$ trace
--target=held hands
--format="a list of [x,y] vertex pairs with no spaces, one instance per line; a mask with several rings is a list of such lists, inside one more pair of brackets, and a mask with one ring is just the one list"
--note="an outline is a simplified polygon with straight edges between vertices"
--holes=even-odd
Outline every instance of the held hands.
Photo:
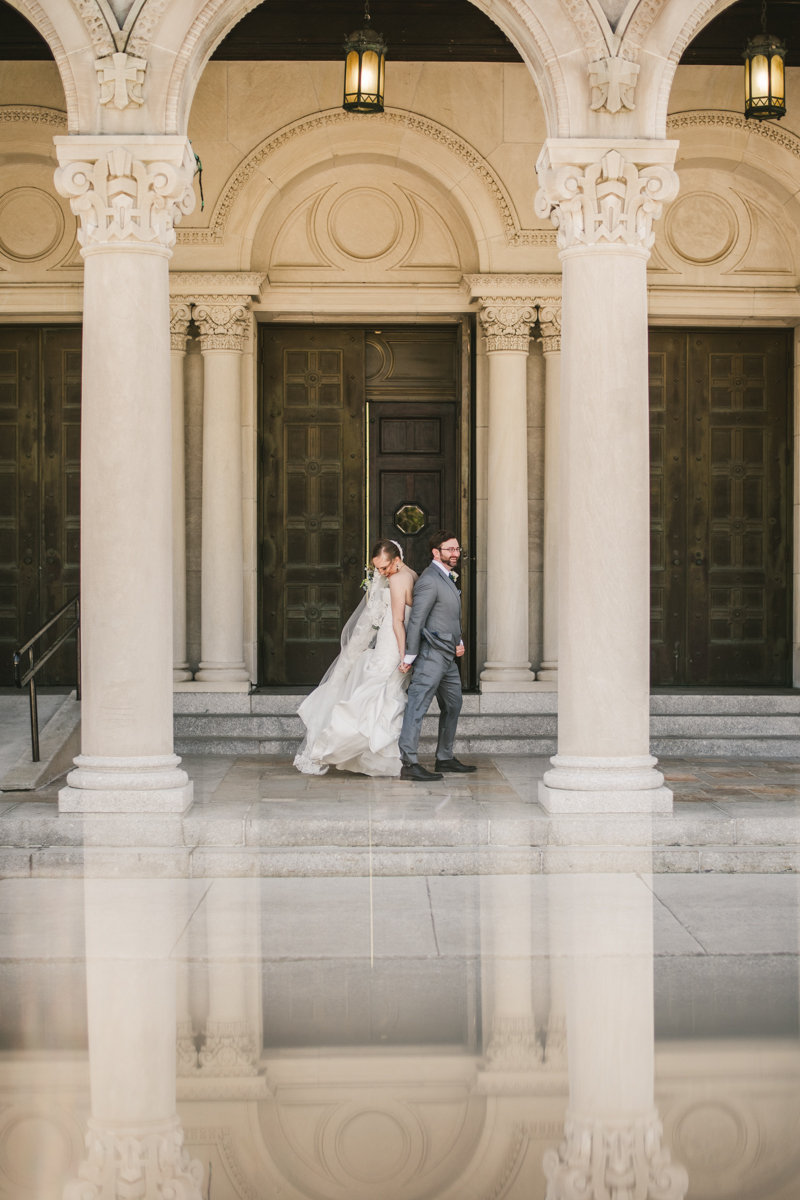
[[413,664],[409,663],[401,662],[398,669],[401,673],[406,674],[410,672],[412,668]]
[[462,641],[456,648],[456,656],[459,657],[463,656],[465,653],[465,647]]

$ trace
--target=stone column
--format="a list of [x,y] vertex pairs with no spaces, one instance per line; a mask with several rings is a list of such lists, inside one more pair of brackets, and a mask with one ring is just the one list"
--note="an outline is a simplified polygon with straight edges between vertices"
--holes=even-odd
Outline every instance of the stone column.
[[507,875],[489,878],[481,882],[481,896],[486,898],[490,915],[493,986],[493,1008],[491,1032],[485,1051],[486,1069],[497,1071],[523,1071],[536,1069],[542,1060],[542,1049],[537,1040],[532,989],[532,906],[530,877],[526,875]]
[[175,237],[173,223],[195,206],[191,182],[195,162],[187,138],[142,136],[128,138],[124,144],[111,137],[72,136],[55,138],[59,165],[54,181],[80,220],[79,236],[84,260],[83,387],[81,482],[82,750],[59,796],[60,812],[182,812],[192,801],[192,788],[172,749],[172,474],[168,262]]
[[176,1110],[176,982],[173,949],[180,932],[174,904],[180,881],[145,879],[88,879],[84,882],[88,1029],[91,1111],[86,1138],[86,1155],[76,1178],[64,1187],[63,1200],[87,1200],[91,1197],[174,1197],[183,1200],[201,1200],[203,1166],[183,1149],[183,1132]]
[[204,361],[203,478],[202,509],[201,660],[195,679],[210,684],[248,681],[249,677],[243,657],[243,560],[241,367],[244,339],[248,326],[247,304],[240,296],[218,295],[194,299],[194,318],[201,331],[200,345]]
[[637,142],[627,158],[597,139],[585,141],[548,140],[537,165],[541,187],[535,203],[540,217],[550,213],[557,228],[563,266],[559,519],[559,628],[568,632],[559,645],[559,750],[540,787],[540,802],[551,812],[588,811],[600,812],[671,811],[672,797],[649,752],[649,460],[646,263],[654,237],[652,226],[662,204],[677,193],[677,177],[672,169],[677,142]]
[[555,682],[558,678],[558,549],[559,541],[558,508],[559,442],[559,413],[561,386],[561,311],[559,306],[540,306],[539,316],[545,362],[545,438],[543,612],[543,659],[537,672],[537,680]]
[[184,369],[189,324],[191,319],[191,307],[184,301],[171,301],[170,306],[172,420],[173,556],[173,681],[177,683],[192,680],[186,653],[186,547],[184,413],[185,402]]
[[489,395],[487,504],[487,660],[481,675],[482,691],[520,692],[529,689],[535,678],[529,663],[528,572],[527,399],[526,370],[531,324],[536,320],[536,310],[527,300],[484,298],[480,315],[489,363]]
[[209,1011],[206,1026],[206,1039],[199,1053],[200,1073],[207,1076],[244,1077],[257,1075],[260,1046],[256,1044],[255,996],[260,965],[259,920],[259,880],[249,879],[217,880],[212,885],[207,901]]
[[596,873],[553,875],[548,880],[549,906],[554,911],[556,934],[550,951],[563,959],[566,983],[569,1078],[569,1101],[563,1141],[558,1150],[547,1150],[543,1162],[549,1200],[607,1200],[612,1196],[682,1200],[688,1188],[688,1176],[682,1165],[672,1163],[669,1150],[662,1143],[663,1132],[654,1097],[653,920],[651,890],[640,876]]

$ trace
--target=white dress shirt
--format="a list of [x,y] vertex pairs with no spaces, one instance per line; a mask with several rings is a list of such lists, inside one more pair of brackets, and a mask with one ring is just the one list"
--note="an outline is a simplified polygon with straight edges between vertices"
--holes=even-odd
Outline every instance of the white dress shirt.
[[[449,579],[451,576],[451,569],[444,564],[440,559],[432,559],[433,564],[439,567],[439,568]],[[412,664],[417,656],[413,654],[406,654],[403,660],[403,664]],[[463,641],[458,644],[463,646]]]

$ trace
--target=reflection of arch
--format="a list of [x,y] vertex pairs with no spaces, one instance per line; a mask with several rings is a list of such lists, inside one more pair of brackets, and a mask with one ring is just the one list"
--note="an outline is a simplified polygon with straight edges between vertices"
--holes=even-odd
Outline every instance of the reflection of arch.
[[178,244],[219,245],[223,243],[228,225],[238,199],[248,182],[260,169],[264,162],[296,138],[310,135],[318,131],[340,127],[344,129],[373,126],[379,123],[430,139],[456,159],[462,167],[467,166],[491,201],[498,230],[512,246],[554,245],[556,236],[548,230],[522,230],[512,201],[492,167],[474,148],[452,131],[433,121],[399,109],[388,109],[380,116],[357,116],[335,109],[296,121],[279,130],[252,151],[229,179],[216,205],[208,229],[184,229],[177,231]]
[[[547,32],[527,0],[470,0],[490,17],[516,47],[529,68],[541,96],[550,136],[567,136],[569,131],[567,91],[558,55]],[[243,9],[240,0],[208,0],[185,35],[175,58],[166,98],[166,133],[180,133],[186,128],[190,106],[200,76],[211,55],[227,34],[251,6]],[[591,15],[592,29],[600,30],[599,24],[586,0],[572,0],[570,7],[576,26],[583,32],[577,17],[585,12]]]

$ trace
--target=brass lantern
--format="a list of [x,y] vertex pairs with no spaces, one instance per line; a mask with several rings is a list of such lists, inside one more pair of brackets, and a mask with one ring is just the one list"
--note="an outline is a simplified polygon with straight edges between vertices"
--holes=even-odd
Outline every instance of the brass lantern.
[[366,27],[351,34],[343,48],[345,52],[345,68],[343,108],[347,111],[359,113],[382,113],[384,109],[384,87],[386,43],[383,37],[372,30],[370,26],[369,0],[365,2],[365,17]]
[[766,0],[762,0],[761,13],[762,33],[750,40],[743,54],[745,61],[745,118],[758,120],[779,119],[786,114],[784,61],[787,50],[781,39],[766,33]]

